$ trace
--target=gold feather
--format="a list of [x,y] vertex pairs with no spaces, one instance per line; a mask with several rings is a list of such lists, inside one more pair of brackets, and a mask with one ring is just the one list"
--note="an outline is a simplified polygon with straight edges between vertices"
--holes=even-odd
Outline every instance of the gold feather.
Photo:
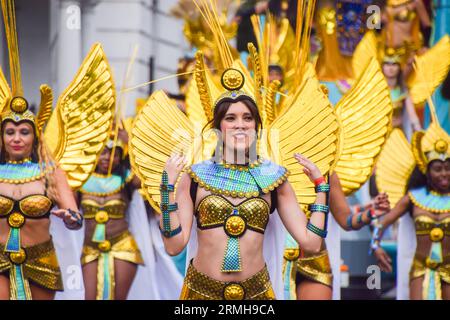
[[53,94],[52,90],[48,85],[44,84],[40,86],[41,100],[39,111],[37,115],[37,119],[36,123],[38,132],[40,133],[43,131],[44,127],[51,115],[52,111],[53,98]]

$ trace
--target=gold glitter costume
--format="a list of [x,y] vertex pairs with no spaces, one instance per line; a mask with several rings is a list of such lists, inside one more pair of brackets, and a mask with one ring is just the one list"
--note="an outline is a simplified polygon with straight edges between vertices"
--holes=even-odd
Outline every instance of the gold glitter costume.
[[[198,127],[203,128],[213,117],[215,107],[219,99],[234,99],[243,95],[255,101],[262,119],[263,127],[279,133],[279,140],[275,141],[263,133],[258,142],[258,155],[265,159],[272,159],[266,165],[273,163],[273,167],[286,169],[289,174],[289,181],[293,187],[299,203],[304,207],[314,202],[316,197],[314,186],[298,164],[292,160],[292,151],[299,152],[312,160],[324,174],[329,171],[334,160],[336,149],[338,122],[331,106],[314,75],[313,67],[306,61],[305,49],[309,38],[309,23],[299,24],[305,27],[304,34],[305,39],[300,38],[295,47],[296,59],[294,92],[286,98],[283,110],[277,115],[274,111],[275,95],[280,85],[277,80],[264,87],[264,73],[261,62],[262,57],[253,45],[249,44],[250,59],[254,75],[238,60],[234,60],[227,42],[220,30],[221,26],[210,6],[205,5],[202,12],[215,35],[215,43],[225,70],[222,75],[222,81],[219,85],[206,67],[200,52],[196,56],[195,73],[187,94],[187,118],[163,92],[155,92],[137,116],[130,140],[130,157],[133,169],[143,183],[143,190],[155,211],[160,212],[160,185],[162,172],[168,157],[174,152],[182,152],[186,157],[189,169],[210,160],[216,144],[215,136],[209,134],[210,125],[203,133],[196,131]],[[226,207],[226,213],[231,208],[217,196],[222,195],[248,199],[244,204],[261,206],[259,214],[249,215],[251,219],[246,223],[256,230],[264,231],[269,209],[261,198],[261,192],[247,192],[238,182],[227,183],[227,188],[194,178],[200,187],[210,191],[214,196],[206,199],[198,214],[198,226],[223,223],[224,215],[217,212],[217,208]],[[222,290],[226,284],[206,277],[191,267],[185,280],[185,290],[182,298],[196,299],[208,295],[202,282],[214,283]],[[260,293],[263,297],[270,285],[268,277],[262,277],[263,281],[258,280],[258,288],[250,295],[243,295],[235,288],[230,289],[240,299],[255,299]],[[227,234],[242,234],[241,221],[232,221],[226,230]],[[262,193],[269,193],[284,181],[281,177],[275,183],[262,189]],[[308,7],[304,12],[309,18],[314,6],[312,2],[308,2]],[[216,300],[225,298],[221,291],[212,294]],[[249,279],[260,278],[259,272]],[[242,218],[239,214],[226,218]],[[210,210],[202,212],[208,205]],[[194,295],[191,289],[198,290]],[[221,168],[224,173],[229,169]],[[242,174],[236,169],[236,175]],[[299,104],[304,107],[296,108]]]
[[[97,260],[98,265],[97,280],[97,300],[104,299],[104,293],[109,295],[108,299],[114,299],[115,278],[114,269],[114,259],[126,261],[140,265],[144,264],[141,254],[135,240],[129,231],[125,231],[118,235],[108,239],[101,243],[87,242],[83,247],[81,261],[83,265]],[[109,282],[109,288],[105,287],[105,282]],[[105,271],[109,269],[109,273]]]
[[[8,120],[16,124],[26,121],[33,126],[37,155],[18,162],[10,161],[0,164],[1,183],[18,185],[51,178],[50,174],[57,167],[65,171],[69,185],[74,190],[81,186],[94,169],[100,151],[106,142],[107,136],[112,120],[112,110],[115,98],[114,84],[104,52],[99,44],[93,46],[72,82],[60,97],[53,110],[53,94],[49,85],[40,85],[41,99],[39,111],[36,117],[28,108],[28,103],[24,96],[19,58],[19,48],[16,27],[15,6],[13,0],[1,0],[9,57],[11,80],[11,89],[0,69],[0,108],[2,129]],[[9,198],[4,195],[0,195],[0,213],[4,218],[8,217],[9,233],[7,243],[2,245],[2,261],[10,260],[15,263],[2,266],[2,272],[9,269],[11,299],[32,299],[28,279],[50,290],[62,290],[63,286],[54,248],[51,241],[22,248],[20,234],[28,219],[48,218],[53,204],[52,199],[48,198],[46,189],[44,195],[33,194],[19,200]],[[67,243],[60,237],[54,241],[63,241],[63,248]],[[73,249],[68,245],[67,250]]]
[[[4,273],[8,272],[14,275],[15,271],[14,265],[21,265],[23,273],[23,277],[27,280],[25,283],[25,290],[27,299],[31,299],[31,293],[28,281],[50,290],[59,291],[63,291],[63,285],[61,273],[56,254],[52,240],[46,242],[22,248],[24,250],[17,254],[10,254],[4,253],[5,246],[0,243],[0,273]],[[17,285],[15,281],[10,283],[10,298],[14,300],[18,299],[15,288]]]
[[[393,130],[381,154],[377,165],[376,180],[378,190],[386,190],[394,207],[405,194],[408,180],[416,165],[422,173],[426,174],[430,163],[435,160],[444,161],[450,159],[450,137],[440,126],[431,100],[430,106],[432,117],[432,122],[426,131],[418,131],[413,134],[411,145],[406,139],[402,131],[398,129]],[[421,256],[424,255],[417,252],[412,264],[410,274],[410,280],[424,275],[422,298],[427,299],[441,299],[441,281],[449,282],[449,269],[448,256],[443,256],[442,240],[450,235],[450,218],[434,219],[425,215],[419,215],[414,218],[416,236],[428,236],[432,243],[428,257]],[[408,196],[412,205],[435,215],[450,213],[450,198],[448,194],[439,194],[425,187],[408,190]]]
[[215,280],[195,269],[191,261],[191,263],[188,268],[180,297],[180,300],[275,300],[275,295],[272,288],[268,271],[266,267],[251,277],[245,280],[237,282],[226,282]]

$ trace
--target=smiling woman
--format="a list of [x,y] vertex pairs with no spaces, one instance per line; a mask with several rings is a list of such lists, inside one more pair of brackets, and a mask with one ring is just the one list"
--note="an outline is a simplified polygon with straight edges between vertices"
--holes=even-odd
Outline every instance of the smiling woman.
[[226,100],[219,103],[214,110],[214,128],[219,135],[219,139],[223,152],[224,153],[219,155],[231,163],[243,164],[256,161],[256,142],[258,133],[262,128],[261,119],[255,104],[250,98],[244,96],[234,102]]

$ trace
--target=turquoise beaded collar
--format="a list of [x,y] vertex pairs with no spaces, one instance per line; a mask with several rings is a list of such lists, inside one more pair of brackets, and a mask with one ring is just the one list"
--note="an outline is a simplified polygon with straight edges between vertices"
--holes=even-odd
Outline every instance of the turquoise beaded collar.
[[41,166],[37,163],[31,161],[28,159],[22,162],[8,162],[0,165],[0,182],[14,184],[20,184],[27,183],[32,181],[39,180],[43,177],[45,173],[41,171]]
[[429,191],[425,186],[421,188],[412,190],[408,194],[410,199],[415,206],[433,213],[450,213],[450,193],[444,194],[439,194],[433,191]]
[[232,197],[245,198],[257,197],[262,193],[268,193],[273,190],[285,181],[289,173],[287,169],[272,162],[267,160],[260,160],[258,164],[254,164],[247,166],[243,166],[225,165],[216,163],[211,160],[207,160],[188,167],[187,172],[194,181],[198,183],[200,187],[215,194],[219,194]]
[[114,175],[107,176],[93,173],[85,183],[80,190],[81,193],[93,195],[102,197],[114,194],[119,192],[123,189],[126,184],[132,180],[133,176],[132,172],[127,169],[125,182],[120,175]]

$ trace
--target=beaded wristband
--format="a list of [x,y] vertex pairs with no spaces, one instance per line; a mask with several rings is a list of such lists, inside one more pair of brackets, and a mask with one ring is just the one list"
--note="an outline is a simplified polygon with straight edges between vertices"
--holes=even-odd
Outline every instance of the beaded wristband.
[[374,211],[373,209],[369,209],[366,214],[367,218],[371,221],[375,218],[374,215]]
[[175,188],[173,184],[161,184],[160,187],[160,191],[165,192],[173,192]]
[[324,176],[320,177],[314,180],[314,185],[317,186],[323,183],[326,183],[326,181],[324,177],[322,177]]
[[308,207],[308,208],[311,213],[314,212],[321,212],[325,214],[328,214],[329,211],[329,207],[327,205],[319,204],[310,204]]
[[162,176],[162,182],[160,186],[161,192],[161,204],[160,206],[162,214],[164,232],[171,232],[170,215],[168,214],[172,211],[177,210],[178,207],[176,203],[174,204],[169,204],[169,189],[172,189],[173,185],[169,185],[168,180],[168,175],[166,171],[163,171]]
[[71,216],[77,220],[73,223],[76,223],[77,225],[77,227],[73,227],[73,224],[68,224],[64,222],[67,228],[72,229],[76,229],[79,227],[80,229],[83,225],[83,220],[84,220],[83,216],[80,213],[73,210],[69,208],[67,210],[71,215]]
[[178,210],[178,205],[177,203],[171,204],[165,204],[165,203],[160,205],[161,211],[167,211],[168,213],[171,212]]
[[350,214],[347,218],[346,222],[347,226],[350,230],[355,230],[353,226],[353,218],[354,214]]
[[357,223],[358,225],[363,224],[363,220],[362,219],[363,215],[361,212],[359,215],[358,213],[357,219]]
[[326,183],[322,183],[316,186],[315,187],[315,191],[316,193],[323,192],[329,192],[330,190],[330,185]]
[[307,229],[314,233],[322,238],[326,238],[327,234],[327,230],[321,229],[312,224],[313,223],[308,222],[306,228],[307,226]]
[[163,230],[160,228],[159,228],[162,235],[167,238],[170,238],[178,234],[182,231],[182,229],[181,225],[178,225],[180,226],[173,230]]

